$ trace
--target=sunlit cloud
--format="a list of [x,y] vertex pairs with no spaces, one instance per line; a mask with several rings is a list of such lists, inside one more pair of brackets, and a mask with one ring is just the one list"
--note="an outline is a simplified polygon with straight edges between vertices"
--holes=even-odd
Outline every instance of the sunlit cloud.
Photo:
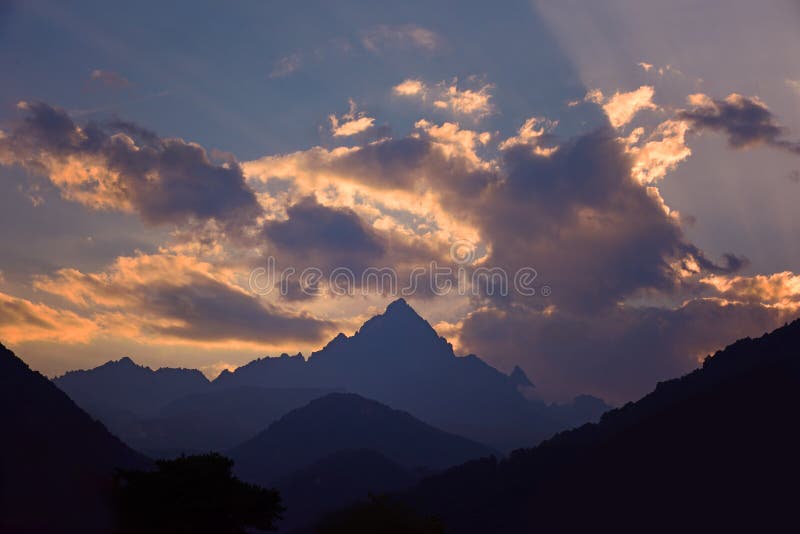
[[59,189],[64,197],[96,210],[111,210],[135,213],[150,224],[202,222],[214,219],[232,232],[238,232],[259,214],[260,208],[253,193],[247,186],[241,170],[235,161],[214,164],[200,145],[175,138],[163,138],[132,123],[113,121],[106,125],[91,122],[83,126],[76,124],[65,111],[43,103],[22,101],[17,106],[25,115],[0,141],[0,164],[21,166],[33,173],[45,176]]
[[629,124],[637,113],[643,110],[657,110],[658,106],[654,104],[652,100],[655,93],[653,86],[642,86],[635,90],[628,92],[616,92],[610,96],[605,96],[602,91],[598,89],[594,89],[588,92],[585,98],[586,101],[593,102],[601,107],[607,116],[612,127],[619,128]]
[[92,313],[94,322],[100,324],[106,334],[136,339],[145,337],[150,342],[180,343],[184,344],[267,345],[290,341],[322,340],[332,328],[331,324],[307,314],[294,314],[259,300],[256,296],[236,283],[235,272],[191,257],[172,254],[141,255],[120,257],[103,272],[85,273],[76,269],[61,269],[51,276],[38,276],[33,284],[36,289],[61,298],[73,305]]
[[403,96],[418,96],[423,99],[425,98],[427,91],[427,87],[423,81],[415,79],[407,79],[393,87],[393,91],[396,95]]
[[428,102],[436,109],[449,112],[454,115],[467,116],[477,119],[482,118],[494,112],[491,92],[494,88],[493,84],[479,82],[476,78],[471,78],[470,83],[474,86],[470,88],[460,88],[458,78],[450,82],[443,81],[431,86],[418,79],[407,79],[393,87],[393,93],[398,96],[414,98],[422,102]]
[[374,125],[375,119],[366,115],[363,111],[358,111],[355,101],[350,99],[348,112],[339,117],[333,114],[329,116],[331,127],[331,132],[334,137],[343,137],[355,135],[363,132],[369,129]]
[[680,163],[686,160],[692,154],[691,150],[686,144],[686,136],[689,126],[683,121],[670,119],[661,123],[643,140],[644,128],[637,128],[625,139],[628,146],[628,152],[634,157],[633,173],[635,178],[642,184],[652,184],[661,180]]
[[0,338],[3,342],[12,344],[36,341],[51,341],[65,343],[87,343],[96,337],[100,329],[93,321],[68,310],[62,310],[43,304],[12,296],[4,293],[0,293]]
[[712,288],[718,296],[733,301],[749,303],[756,303],[792,311],[800,311],[800,275],[787,271],[767,275],[737,276],[713,275],[702,278],[700,282]]
[[553,130],[557,127],[558,122],[544,118],[532,117],[525,121],[518,131],[517,135],[508,138],[499,144],[499,150],[506,150],[519,145],[527,145],[532,147],[532,149],[536,154],[546,156],[552,154],[557,148],[557,146],[542,146],[541,141]]

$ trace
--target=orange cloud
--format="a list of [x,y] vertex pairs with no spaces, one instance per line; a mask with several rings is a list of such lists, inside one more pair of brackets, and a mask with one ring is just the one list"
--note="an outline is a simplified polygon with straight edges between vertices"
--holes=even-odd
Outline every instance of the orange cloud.
[[467,116],[477,119],[483,118],[494,111],[491,92],[495,85],[484,83],[475,88],[469,88],[463,89],[458,87],[458,78],[450,82],[441,81],[431,88],[421,80],[413,79],[407,79],[393,87],[393,93],[398,96],[409,97],[414,97],[422,101],[426,101],[430,95],[434,109],[448,111],[454,115]]
[[603,110],[608,118],[611,125],[615,128],[619,128],[628,124],[639,111],[646,110],[655,110],[660,109],[652,101],[655,92],[653,86],[642,86],[635,90],[628,92],[616,92],[608,98],[598,89],[591,90],[586,95],[585,100],[598,104]]
[[350,98],[349,103],[349,112],[339,117],[333,114],[328,117],[331,123],[331,132],[334,137],[351,136],[366,131],[374,125],[375,119],[366,115],[365,113],[358,111],[354,101]]
[[99,332],[99,327],[92,320],[82,317],[71,311],[57,309],[41,303],[35,303],[25,299],[14,297],[4,293],[0,293],[0,341],[12,344],[34,341],[51,341],[63,343],[86,343],[92,340]]
[[768,275],[740,276],[711,275],[701,279],[701,283],[711,287],[718,295],[731,301],[760,304],[790,311],[800,310],[800,275],[787,271]]
[[210,345],[272,346],[285,342],[323,340],[334,325],[306,314],[296,314],[260,301],[256,296],[235,284],[233,272],[190,257],[173,254],[140,255],[131,257],[120,257],[105,272],[85,273],[75,269],[61,269],[53,276],[36,278],[34,285],[36,289],[58,296],[77,306],[95,311],[94,320],[107,334],[156,342]]

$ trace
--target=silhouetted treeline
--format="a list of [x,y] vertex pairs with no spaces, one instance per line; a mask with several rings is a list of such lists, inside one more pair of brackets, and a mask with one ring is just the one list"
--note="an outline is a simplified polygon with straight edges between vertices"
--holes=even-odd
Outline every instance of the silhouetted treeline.
[[350,507],[331,514],[318,524],[315,530],[316,534],[445,534],[444,525],[437,518],[420,514],[406,504],[385,496],[370,496],[368,500]]
[[274,530],[283,510],[280,497],[277,491],[242,482],[232,475],[233,461],[215,453],[156,461],[157,470],[126,470],[118,472],[114,481],[114,493],[119,532],[126,534],[240,534],[250,529]]

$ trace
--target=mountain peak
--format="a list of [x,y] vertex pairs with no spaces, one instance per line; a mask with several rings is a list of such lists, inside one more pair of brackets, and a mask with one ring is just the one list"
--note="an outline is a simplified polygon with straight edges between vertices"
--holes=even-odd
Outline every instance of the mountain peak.
[[138,367],[138,363],[137,365],[130,357],[126,356],[125,356],[115,362],[111,362],[120,366],[133,367]]
[[387,307],[383,315],[385,316],[404,315],[413,315],[419,317],[415,310],[410,306],[404,298],[398,298],[398,299],[390,303]]
[[369,333],[390,338],[400,336],[405,337],[410,336],[422,339],[432,336],[439,338],[428,322],[415,311],[404,298],[399,298],[388,305],[384,313],[375,316],[365,322],[359,330],[358,334],[364,334]]
[[518,365],[516,365],[509,376],[512,382],[517,387],[521,386],[526,387],[535,387],[526,374]]

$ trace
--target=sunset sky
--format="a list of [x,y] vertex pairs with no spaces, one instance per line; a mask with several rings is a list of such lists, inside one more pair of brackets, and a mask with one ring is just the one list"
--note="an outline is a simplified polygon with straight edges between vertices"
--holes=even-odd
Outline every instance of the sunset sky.
[[[0,341],[49,376],[127,356],[145,365],[194,367],[212,376],[258,357],[317,350],[340,331],[349,335],[398,296],[358,290],[356,295],[308,294],[298,287],[261,294],[250,287],[251,273],[273,256],[280,268],[348,269],[358,277],[369,267],[392,267],[402,278],[432,262],[456,268],[535,269],[535,295],[489,293],[489,287],[442,296],[422,287],[406,300],[463,354],[475,353],[504,372],[522,366],[547,401],[589,392],[619,404],[697,366],[705,355],[743,336],[760,334],[798,316],[800,304],[800,138],[800,5],[796,0],[659,2],[642,0],[323,2],[82,2],[0,1],[0,304]],[[452,255],[455,246],[470,246],[467,263]]]

